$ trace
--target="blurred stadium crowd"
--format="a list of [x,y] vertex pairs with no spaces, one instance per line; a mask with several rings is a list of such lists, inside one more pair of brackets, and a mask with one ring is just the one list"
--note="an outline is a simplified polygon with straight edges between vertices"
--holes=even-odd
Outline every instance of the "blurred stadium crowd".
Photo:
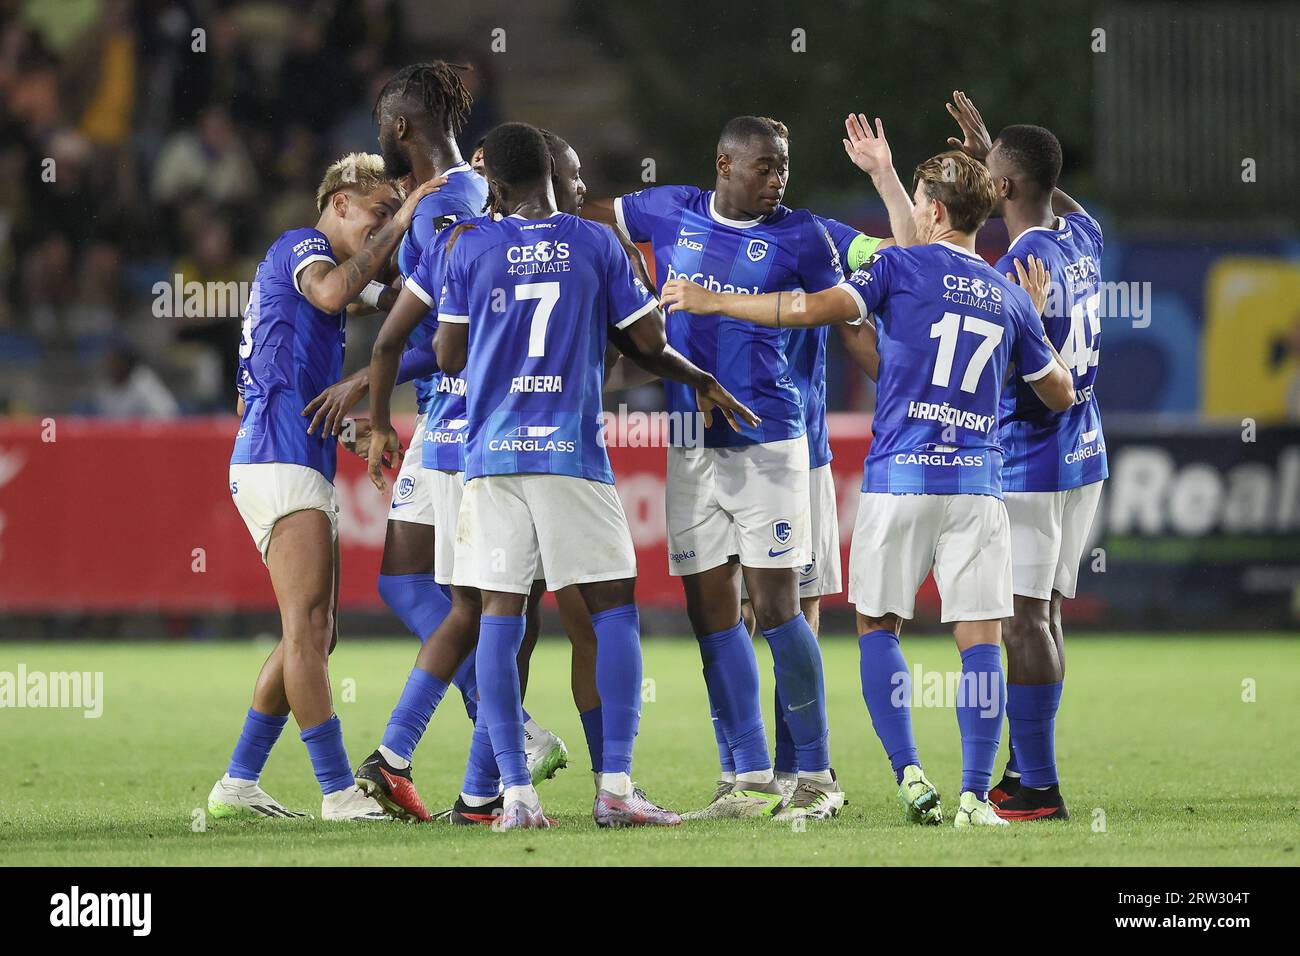
[[[314,191],[326,162],[350,150],[375,149],[371,110],[379,86],[399,65],[435,52],[407,49],[403,5],[397,0],[330,0],[313,4],[313,16],[301,17],[300,5],[133,2],[123,0],[4,3],[0,45],[0,413],[78,413],[150,417],[233,409],[239,302],[234,300],[205,315],[168,315],[171,295],[157,283],[249,283],[261,252],[279,232],[315,220]],[[466,75],[478,102],[464,139],[471,145],[496,121],[492,97],[480,69]],[[462,50],[436,51],[455,62],[468,62]]]

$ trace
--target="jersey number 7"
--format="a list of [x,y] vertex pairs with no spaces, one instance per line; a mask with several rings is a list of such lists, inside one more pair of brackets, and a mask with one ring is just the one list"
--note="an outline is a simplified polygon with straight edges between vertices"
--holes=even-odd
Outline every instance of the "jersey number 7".
[[545,353],[545,341],[547,328],[551,314],[558,301],[560,293],[560,283],[554,281],[515,285],[515,296],[517,300],[539,300],[533,315],[530,328],[528,358],[543,357]]

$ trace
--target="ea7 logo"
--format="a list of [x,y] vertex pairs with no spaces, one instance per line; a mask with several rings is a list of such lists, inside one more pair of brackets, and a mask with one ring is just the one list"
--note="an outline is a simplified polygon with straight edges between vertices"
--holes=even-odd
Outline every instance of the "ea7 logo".
[[773,534],[774,538],[778,543],[783,544],[787,543],[792,537],[792,528],[791,523],[787,520],[782,519],[774,522],[773,529]]
[[747,255],[750,260],[754,262],[759,262],[766,256],[768,249],[768,243],[764,240],[758,239],[754,239],[749,242],[747,250]]
[[50,926],[57,927],[129,927],[135,936],[148,936],[151,931],[151,893],[82,893],[77,885],[73,885],[68,893],[57,893],[51,896]]

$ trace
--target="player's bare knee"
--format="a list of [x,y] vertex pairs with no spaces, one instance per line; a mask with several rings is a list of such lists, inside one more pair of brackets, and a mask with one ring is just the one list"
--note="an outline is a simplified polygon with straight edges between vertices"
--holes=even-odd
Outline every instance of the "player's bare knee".
[[882,630],[891,632],[897,635],[901,632],[902,619],[897,615],[891,613],[878,617],[873,617],[858,613],[856,617],[858,631],[860,635]]
[[635,579],[619,579],[607,581],[593,582],[579,585],[579,590],[590,614],[594,615],[634,603],[635,597]]
[[749,568],[746,573],[751,602],[758,627],[763,630],[768,630],[781,626],[796,617],[800,612],[797,577],[794,571],[782,569],[763,569],[759,572]]

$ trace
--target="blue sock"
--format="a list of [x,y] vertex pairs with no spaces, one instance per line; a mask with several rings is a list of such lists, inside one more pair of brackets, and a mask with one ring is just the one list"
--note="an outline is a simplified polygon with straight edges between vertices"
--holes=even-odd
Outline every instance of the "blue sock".
[[713,702],[711,692],[709,696],[711,722],[715,736],[719,757],[721,772],[735,775],[735,764],[730,745],[726,737],[717,707]]
[[378,575],[378,592],[386,604],[390,607],[409,630],[423,642],[437,629],[452,608],[447,587],[436,584],[432,573],[402,575]]
[[598,706],[589,710],[579,713],[591,758],[591,770],[596,773],[602,772],[603,760],[603,741],[602,708]]
[[471,721],[476,723],[478,707],[478,692],[475,665],[475,654],[471,652],[454,674],[451,683],[460,690],[466,711]]
[[287,716],[265,715],[251,708],[247,712],[244,725],[229,762],[227,772],[232,778],[254,781],[258,780],[272,749],[287,722]]
[[475,724],[462,788],[462,792],[469,795],[487,798],[493,798],[499,793],[501,780],[494,755],[490,735],[485,720],[478,720]]
[[596,684],[601,701],[603,746],[602,757],[602,772],[631,774],[634,740],[639,726],[642,668],[638,611],[634,603],[595,613],[591,619],[597,642],[596,669]]
[[798,756],[788,724],[784,717],[785,713],[779,686],[774,690],[775,715],[775,752],[774,769],[779,773],[797,773],[799,765]]
[[349,761],[344,746],[340,721],[337,715],[332,715],[326,722],[300,732],[300,736],[307,748],[313,769],[323,794],[327,795],[353,786],[355,782]]
[[761,712],[757,664],[748,632],[741,619],[730,629],[698,638],[704,666],[704,675],[710,699],[717,707],[718,717],[725,738],[729,743],[737,774],[771,769]]
[[[1019,776],[1019,768],[1015,748],[1015,744],[1013,735],[1009,734],[1009,748],[1008,760],[1006,766],[1006,771]],[[1012,685],[1008,685],[1008,710],[1010,710],[1011,688]]]
[[409,761],[426,728],[431,717],[448,689],[447,683],[417,667],[412,669],[398,702],[392,712],[381,743],[399,756]]
[[476,654],[476,669],[479,688],[479,717],[486,722],[498,768],[505,788],[530,785],[531,779],[527,769],[523,733],[523,719],[517,663],[517,656],[523,640],[525,627],[525,616],[506,616],[482,615]]
[[1001,727],[1005,709],[1006,694],[1000,646],[992,644],[979,644],[962,651],[962,679],[958,686],[956,710],[962,745],[963,767],[961,791],[972,791],[981,799],[986,799],[999,747]]
[[896,775],[896,781],[901,782],[903,769],[910,764],[920,765],[910,715],[911,693],[911,679],[907,663],[902,654],[897,635],[887,630],[876,630],[860,636],[860,669],[862,689],[873,727],[885,750]]
[[1058,783],[1054,746],[1054,721],[1059,705],[1063,687],[1061,682],[1041,685],[1008,685],[1006,707],[1013,751],[1017,756],[1022,785],[1032,787],[1048,787]]
[[795,747],[797,766],[811,772],[826,771],[830,765],[824,679],[821,654],[816,639],[803,614],[799,614],[775,628],[762,630],[773,655],[776,683],[786,704],[782,713]]

